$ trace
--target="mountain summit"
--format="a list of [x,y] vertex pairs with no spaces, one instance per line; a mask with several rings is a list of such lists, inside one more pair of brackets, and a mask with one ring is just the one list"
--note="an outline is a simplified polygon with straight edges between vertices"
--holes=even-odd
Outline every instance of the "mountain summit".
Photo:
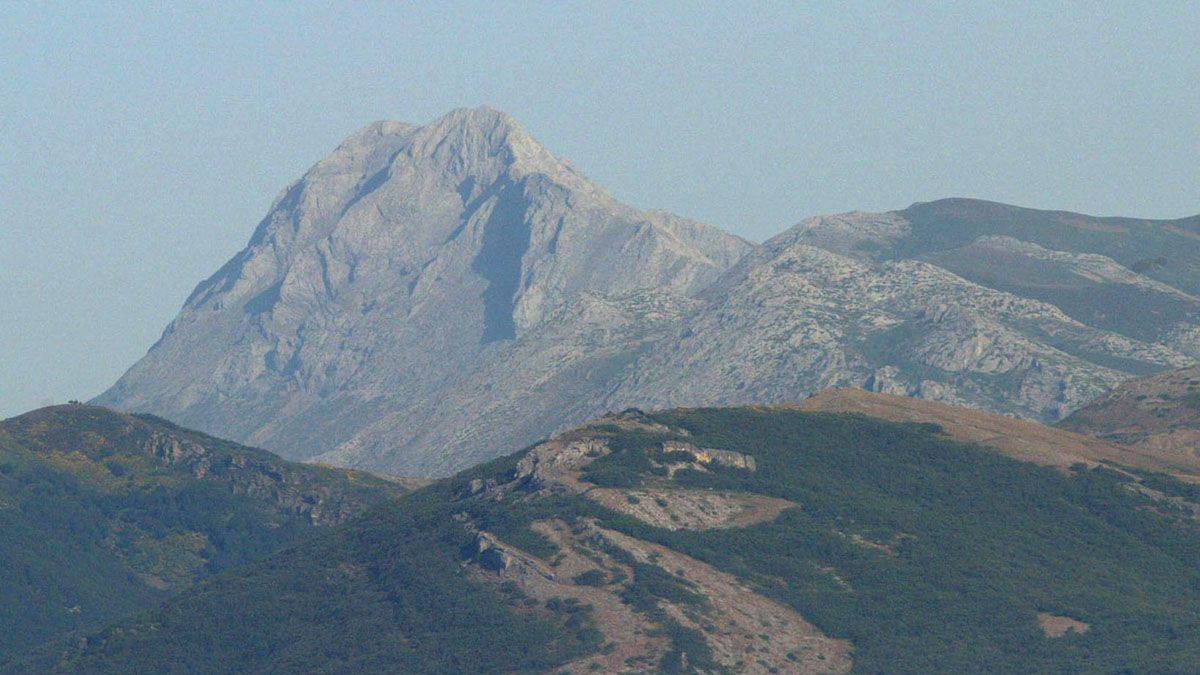
[[543,147],[505,113],[484,107],[456,110],[424,126],[377,121],[351,136],[277,198],[246,247],[197,288],[152,350],[97,401],[126,409],[147,410],[302,458],[333,449],[395,450],[398,437],[419,435],[422,428],[388,429],[385,439],[360,435],[364,428],[399,409],[442,399],[441,392],[492,360],[500,346],[518,339],[581,295],[605,296],[648,290],[684,297],[709,284],[751,247],[747,242],[705,225],[658,211],[643,211],[624,205]]

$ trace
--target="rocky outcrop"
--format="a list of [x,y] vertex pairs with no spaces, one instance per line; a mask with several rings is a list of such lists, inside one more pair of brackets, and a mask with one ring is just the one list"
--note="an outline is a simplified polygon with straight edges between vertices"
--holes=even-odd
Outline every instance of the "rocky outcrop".
[[1060,423],[1063,428],[1134,446],[1145,450],[1193,460],[1200,457],[1200,365],[1125,382],[1075,412]]
[[689,455],[693,461],[701,465],[707,465],[711,464],[750,471],[755,471],[757,467],[753,456],[734,451],[710,448],[699,448],[691,444],[677,441],[667,441],[662,444],[663,453],[683,453]]
[[1129,376],[1129,369],[1162,369],[1189,363],[1191,358],[1163,344],[1142,341],[1084,324],[1049,303],[976,284],[935,265],[915,260],[874,262],[803,244],[803,232],[789,232],[767,243],[704,293],[707,304],[687,317],[675,340],[658,342],[645,353],[607,401],[609,408],[746,404],[794,400],[832,386],[853,386],[977,407],[1042,420],[1055,420]]
[[337,525],[361,513],[369,502],[355,499],[333,485],[316,482],[280,461],[207,447],[194,441],[158,431],[151,431],[141,445],[142,451],[169,466],[185,468],[196,478],[220,481],[233,493],[268,503],[281,511],[306,517],[313,525],[323,526]]

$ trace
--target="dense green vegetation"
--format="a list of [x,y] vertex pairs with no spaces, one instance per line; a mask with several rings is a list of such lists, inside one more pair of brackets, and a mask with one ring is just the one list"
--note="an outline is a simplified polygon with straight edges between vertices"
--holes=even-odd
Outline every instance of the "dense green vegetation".
[[[290,464],[272,455],[184,430],[161,420],[133,417],[87,406],[66,406],[32,413],[0,424],[0,568],[5,572],[0,586],[0,656],[71,630],[145,610],[196,581],[252,560],[259,560],[313,533],[313,522],[302,505],[319,497],[340,508],[361,511],[397,491],[389,483],[340,471]],[[146,451],[148,441],[183,442],[205,467],[202,477],[182,459],[175,463]]]
[[[611,425],[594,431],[608,437],[613,453],[595,460],[583,475],[595,483],[626,488],[664,479],[661,462],[685,458],[662,453],[661,442],[670,436],[696,445],[752,453],[758,464],[755,472],[709,465],[708,471],[679,470],[678,485],[783,497],[798,504],[771,522],[740,529],[670,532],[606,510],[586,498],[561,494],[500,500],[469,496],[471,479],[510,481],[518,456],[497,460],[378,508],[367,516],[274,556],[230,571],[137,619],[71,639],[20,663],[29,671],[64,665],[88,672],[243,670],[450,672],[546,671],[602,646],[586,607],[567,600],[538,604],[509,583],[492,588],[467,571],[477,549],[464,518],[535,555],[554,560],[557,547],[528,527],[535,519],[597,517],[603,525],[701,559],[792,607],[829,635],[852,641],[855,669],[862,672],[1192,672],[1200,661],[1200,528],[1180,507],[1131,489],[1135,481],[1180,499],[1196,499],[1195,488],[1158,474],[1135,474],[1116,466],[1063,472],[1016,461],[989,450],[950,441],[935,426],[896,424],[857,416],[746,409],[708,409],[655,414],[652,421],[687,430],[687,435],[630,432]],[[620,597],[663,627],[672,647],[659,666],[666,672],[715,666],[702,634],[672,622],[658,606],[659,599],[702,606],[707,600],[688,581],[615,549],[608,552],[633,572]],[[1049,639],[1038,626],[1039,611],[1090,623],[1090,631]],[[575,580],[583,586],[603,585],[614,581],[596,573]]]
[[567,602],[532,607],[512,586],[497,591],[472,580],[461,561],[474,553],[474,536],[452,519],[457,486],[441,483],[387,504],[331,533],[207,583],[135,621],[88,635],[88,648],[74,651],[70,643],[44,650],[30,660],[9,665],[15,669],[36,672],[58,667],[86,672],[324,672],[483,673],[543,671],[599,647],[599,638],[586,619],[586,609]]
[[[673,533],[623,521],[617,527],[689,554],[756,583],[764,592],[788,603],[828,633],[854,642],[856,669],[865,672],[1192,671],[1200,660],[1200,530],[1195,522],[1156,514],[1149,499],[1127,490],[1129,475],[1108,469],[1078,470],[1072,475],[1011,460],[993,452],[957,444],[924,429],[856,417],[731,409],[659,414],[656,420],[690,430],[692,444],[752,451],[760,467],[756,473],[716,468],[713,473],[681,472],[676,480],[692,486],[747,491],[787,498],[801,505],[773,522],[744,529]],[[1088,633],[1048,640],[1035,623],[1039,611],[1070,616],[1093,625]],[[1158,486],[1186,496],[1194,490],[1164,476],[1155,476]],[[643,460],[626,451],[595,463],[637,465]],[[853,535],[890,547],[892,554],[854,542]],[[822,570],[834,570],[847,589]],[[650,453],[657,438],[644,439]]]

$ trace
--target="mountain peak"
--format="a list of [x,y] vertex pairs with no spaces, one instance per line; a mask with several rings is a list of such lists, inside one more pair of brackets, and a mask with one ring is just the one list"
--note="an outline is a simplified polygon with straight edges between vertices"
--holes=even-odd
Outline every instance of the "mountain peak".
[[508,114],[487,106],[481,106],[472,108],[457,108],[420,127],[426,136],[441,139],[450,139],[459,138],[470,141],[504,141],[521,137],[534,141],[525,130]]
[[432,125],[445,124],[468,126],[479,128],[494,128],[499,126],[511,128],[519,128],[519,124],[507,113],[484,104],[476,107],[462,107],[454,109],[438,118]]
[[[748,249],[747,242],[691,220],[625,206],[543,147],[508,114],[483,106],[455,110],[421,126],[382,120],[357,131],[280,195],[245,249],[199,286],[158,344],[102,399],[125,409],[153,412],[306,458],[336,452],[355,459],[384,452],[408,455],[428,471],[438,463],[426,448],[447,446],[428,426],[398,421],[431,404],[459,410],[461,399],[502,395],[464,385],[474,373],[505,361],[495,359],[582,295],[612,296],[653,290],[685,297],[710,284]],[[548,417],[531,432],[513,424],[520,444],[554,430]],[[392,437],[396,428],[411,430],[400,443]],[[470,438],[452,432],[458,441],[475,447]]]
[[452,110],[423,125],[419,125],[397,120],[387,119],[377,120],[366,125],[349,136],[347,141],[377,137],[399,135],[421,128],[437,128],[446,131],[455,128],[470,128],[478,130],[491,130],[501,128],[512,130],[520,129],[520,126],[511,115],[486,105],[474,107],[461,107]]
[[506,113],[486,106],[456,109],[417,129],[412,139],[408,153],[414,161],[431,160],[440,164],[444,162],[453,170],[468,170],[482,166],[493,167],[496,162],[521,174],[545,174],[575,187],[581,187],[586,181],[560,159],[556,157]]
[[387,120],[376,121],[351,134],[327,157],[318,162],[305,176],[305,181],[310,184],[332,176],[336,180],[357,173],[359,182],[374,185],[381,183],[393,172],[413,172],[444,176],[456,181],[470,180],[473,185],[489,184],[506,173],[515,179],[530,175],[545,175],[554,182],[574,190],[595,194],[606,194],[603,190],[549,151],[508,114],[488,106],[455,109],[423,125]]

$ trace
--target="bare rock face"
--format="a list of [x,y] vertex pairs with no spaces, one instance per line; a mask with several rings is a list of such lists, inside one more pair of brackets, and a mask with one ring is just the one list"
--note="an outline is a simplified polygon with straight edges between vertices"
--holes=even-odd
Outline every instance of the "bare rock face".
[[1190,365],[1200,351],[1200,218],[1169,221],[1100,218],[953,198],[886,213],[852,213],[808,219],[758,247],[683,217],[625,206],[541,146],[503,112],[480,108],[455,111],[425,126],[380,121],[355,134],[280,195],[244,250],[197,288],[159,342],[96,402],[149,413],[298,458],[407,475],[446,475],[615,409],[790,402],[827,387],[850,386],[953,403],[1051,423],[1130,376]]
[[[705,286],[739,258],[750,244],[709,227],[659,211],[642,211],[625,206],[539,145],[507,115],[487,108],[454,111],[424,127],[380,121],[355,134],[280,195],[246,247],[212,277],[199,285],[158,344],[99,400],[126,409],[151,411],[303,459],[325,452],[343,462],[424,473],[446,472],[462,464],[430,455],[442,444],[454,448],[453,430],[424,428],[427,407],[449,406],[461,430],[462,414],[490,400],[485,390],[447,396],[480,368],[495,374],[482,386],[499,388],[531,383],[520,373],[505,373],[504,349],[590,294],[599,306],[585,309],[594,325],[610,325],[602,297],[650,290],[681,298]],[[508,448],[494,445],[483,450],[497,455]],[[560,361],[586,355],[562,354]]]
[[667,453],[684,453],[691,456],[691,460],[701,465],[713,464],[751,471],[755,471],[757,467],[756,462],[753,456],[734,451],[710,448],[699,448],[691,444],[677,441],[667,441],[662,444],[663,451]]
[[[749,404],[795,400],[826,387],[849,386],[934,399],[1042,420],[1055,420],[1129,376],[1129,371],[1165,369],[1190,363],[1191,357],[1165,344],[1139,340],[1081,322],[1050,303],[973,283],[936,265],[916,260],[872,260],[856,255],[844,255],[805,243],[814,226],[810,221],[764,244],[702,294],[707,303],[688,316],[675,341],[657,341],[610,397],[608,408]],[[839,228],[857,217],[865,228],[877,222],[886,234],[901,230],[893,217],[850,214],[836,219]]]

